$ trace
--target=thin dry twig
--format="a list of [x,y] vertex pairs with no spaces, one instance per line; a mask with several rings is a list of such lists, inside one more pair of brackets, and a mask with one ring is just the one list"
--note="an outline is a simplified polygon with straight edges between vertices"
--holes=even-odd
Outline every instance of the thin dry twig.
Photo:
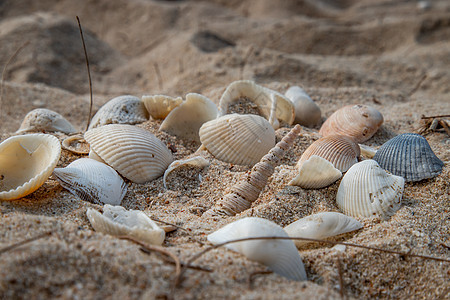
[[153,65],[156,73],[159,87],[160,91],[164,90],[163,89],[163,82],[159,67],[158,63],[156,61]]
[[274,272],[270,271],[266,271],[266,270],[264,271],[259,271],[253,272],[249,275],[248,280],[248,285],[249,289],[253,289],[253,282],[256,276],[263,275],[271,274]]
[[175,224],[164,221],[156,217],[152,216],[151,215],[151,219],[154,221],[156,221],[164,224],[173,226],[179,229],[186,231],[188,231],[188,230],[182,227]]
[[419,80],[415,86],[408,94],[409,97],[413,95],[420,87],[421,85],[427,77],[427,74],[424,74],[420,80]]
[[441,118],[450,118],[450,116],[448,113],[447,115],[443,115],[431,116],[426,116],[422,115],[421,118],[422,119]]
[[339,278],[339,290],[341,298],[341,299],[345,299],[344,283],[343,274],[342,266],[340,261],[339,254],[337,257],[337,262],[336,260],[338,272]]
[[6,252],[13,250],[13,249],[18,247],[24,245],[42,238],[50,236],[53,233],[51,232],[46,232],[34,237],[21,241],[6,247],[2,249],[0,249],[0,255]]
[[241,80],[243,79],[243,75],[244,69],[247,63],[249,58],[253,51],[253,46],[250,46],[246,54],[240,67],[240,72],[239,79]]

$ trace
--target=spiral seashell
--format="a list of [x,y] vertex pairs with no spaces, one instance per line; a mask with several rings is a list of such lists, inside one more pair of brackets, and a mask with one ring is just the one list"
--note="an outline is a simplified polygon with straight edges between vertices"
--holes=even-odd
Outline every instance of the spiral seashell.
[[355,217],[370,217],[376,215],[383,219],[387,219],[397,211],[400,207],[405,180],[402,177],[386,173],[375,160],[365,160],[354,165],[349,169],[342,179],[336,197],[337,204],[342,211],[347,215]]
[[[284,227],[285,232],[291,237],[297,237],[317,239],[323,239],[339,235],[345,233],[360,229],[364,226],[360,222],[353,218],[337,212],[323,212],[321,213],[313,214],[296,221]],[[311,241],[301,240],[294,240],[295,245],[298,247],[311,243]]]
[[168,96],[162,95],[142,95],[142,101],[150,115],[154,119],[165,119],[170,112],[179,105],[183,102],[182,97],[176,97],[176,98]]
[[200,171],[209,166],[209,161],[204,158],[201,156],[198,156],[194,157],[182,160],[177,160],[172,162],[164,173],[163,180],[164,187],[167,189],[167,184],[166,180],[170,173],[180,168],[188,166],[199,169]]
[[[289,279],[298,281],[307,280],[306,273],[302,260],[292,240],[267,240],[252,240],[226,244],[224,247],[242,254],[249,259],[264,264],[274,272]],[[248,217],[231,223],[208,235],[207,239],[214,245],[220,244],[229,241],[246,238],[261,237],[288,237],[287,233],[278,225],[268,220],[255,217]]]
[[106,204],[103,208],[103,215],[96,210],[88,208],[86,214],[92,226],[96,231],[115,236],[127,236],[148,244],[161,246],[165,238],[165,231],[157,226],[146,214],[138,210],[127,210],[120,206],[113,206]]
[[379,148],[373,159],[379,163],[382,168],[396,175],[401,176],[408,182],[413,181],[418,181],[438,176],[442,171],[444,164],[434,153],[427,141],[423,136],[413,133],[406,133],[397,136],[388,141]]
[[89,158],[82,158],[70,163],[66,168],[55,168],[53,172],[54,175],[60,184],[66,189],[83,200],[102,205],[104,204],[119,205],[124,197],[127,190],[127,186],[123,180],[114,169],[105,164]]
[[97,155],[105,162],[126,178],[136,183],[144,183],[161,176],[173,160],[171,152],[167,148],[159,139],[149,132],[141,128],[135,126],[119,124],[111,124],[89,130],[85,134],[85,139],[90,143],[91,149],[95,154],[90,153],[89,157],[95,159]]
[[98,127],[110,124],[129,124],[131,125],[141,123],[146,121],[149,119],[149,115],[145,107],[143,102],[138,98],[134,96],[128,95],[122,95],[114,98],[110,100],[101,107],[94,116],[91,120],[90,124],[88,129],[92,129]]
[[46,134],[32,134],[28,135],[16,136],[7,139],[0,144],[0,200],[13,200],[21,198],[33,192],[43,185],[48,178],[59,161],[61,151],[61,147],[59,141],[56,137]]
[[333,183],[342,177],[342,173],[334,167],[332,163],[316,155],[312,155],[308,160],[303,163],[299,169],[299,174],[288,184],[299,186],[305,189],[317,189],[325,187]]
[[200,128],[199,133],[201,142],[214,157],[222,161],[234,164],[243,165],[252,165],[258,162],[275,144],[275,132],[268,121],[262,117],[255,115],[248,115],[232,114],[223,116],[205,123]]
[[262,158],[261,161],[255,164],[245,179],[240,183],[232,187],[230,192],[217,201],[214,207],[205,212],[205,216],[216,215],[224,215],[233,216],[251,207],[252,203],[259,197],[259,195],[264,188],[269,178],[273,173],[276,166],[285,153],[293,143],[294,139],[297,137],[301,130],[300,125],[296,125],[293,129]]
[[60,114],[51,110],[42,108],[38,108],[31,111],[27,114],[21,124],[20,129],[15,133],[36,132],[60,132],[64,133],[69,134],[77,132],[76,128]]
[[331,162],[334,166],[334,167],[342,172],[346,172],[353,164],[357,163],[360,156],[360,149],[357,143],[356,143],[350,138],[338,135],[333,135],[331,136],[323,137],[316,141],[307,148],[300,158],[297,164],[297,168],[301,168],[302,164],[312,156],[315,155],[319,156]]
[[304,90],[297,86],[292,86],[286,91],[285,96],[294,104],[295,112],[295,118],[294,123],[309,127],[312,127],[320,123],[321,119],[321,111],[319,107],[309,96]]
[[383,122],[383,117],[381,113],[374,108],[364,105],[359,104],[357,105],[350,105],[343,107],[335,112],[325,121],[320,130],[319,133],[324,137],[332,135],[342,135],[350,137],[357,143],[361,143],[366,141],[374,135]]

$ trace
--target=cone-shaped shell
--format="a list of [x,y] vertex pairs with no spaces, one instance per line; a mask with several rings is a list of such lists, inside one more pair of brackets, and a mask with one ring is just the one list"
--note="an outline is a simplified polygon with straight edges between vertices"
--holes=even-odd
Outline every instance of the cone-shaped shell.
[[114,98],[110,100],[101,107],[94,116],[90,122],[89,129],[91,129],[109,124],[136,124],[144,122],[148,120],[149,115],[145,107],[143,102],[138,98],[134,96],[126,95],[122,95]]
[[[290,237],[298,237],[316,239],[323,239],[335,236],[362,228],[363,226],[360,222],[353,218],[337,212],[322,212],[305,217],[294,222],[283,228]],[[298,240],[293,240],[297,247],[310,243],[312,241]]]
[[83,158],[76,160],[64,168],[55,168],[53,173],[62,186],[68,190],[73,194],[78,196],[83,200],[102,205],[104,204],[119,205],[121,202],[127,190],[127,186],[123,180],[114,169],[105,164],[89,158]]
[[350,137],[357,143],[361,143],[371,138],[376,132],[383,122],[383,117],[381,113],[374,108],[364,105],[359,104],[357,105],[351,105],[343,107],[332,114],[323,124],[319,132],[324,137],[332,135],[342,135]]
[[59,160],[61,151],[61,147],[58,139],[52,135],[42,134],[31,134],[29,135],[15,136],[7,139],[0,144],[0,200],[14,200],[25,196],[35,191],[48,179]]
[[381,146],[376,153],[373,159],[377,161],[382,168],[396,175],[401,176],[407,181],[417,181],[438,176],[442,171],[444,164],[434,153],[427,141],[423,136],[413,133],[406,133],[395,137]]
[[360,155],[360,149],[357,143],[356,143],[350,138],[338,135],[333,135],[331,136],[323,137],[316,141],[308,147],[302,155],[297,164],[297,168],[300,168],[303,163],[308,160],[311,156],[316,155],[325,159],[332,163],[334,167],[342,172],[346,172],[353,164],[357,163]]
[[60,132],[68,134],[77,132],[76,128],[60,114],[51,110],[42,108],[38,108],[31,111],[26,115],[17,133],[32,132]]
[[[126,178],[136,183],[144,183],[161,176],[173,160],[171,152],[167,148],[159,139],[149,132],[139,127],[128,125],[112,124],[92,129],[85,133],[85,138],[90,144],[91,148],[100,158]],[[96,158],[90,154],[90,158]]]
[[144,213],[138,210],[127,210],[120,206],[113,206],[106,204],[103,208],[103,215],[96,210],[89,208],[87,210],[87,216],[92,226],[96,231],[116,236],[128,236],[148,244],[155,245],[160,245],[163,243],[165,236],[164,230],[160,228]]
[[197,156],[195,157],[194,157],[182,160],[177,160],[172,162],[164,173],[163,180],[164,187],[167,189],[167,181],[166,183],[167,176],[174,171],[180,168],[188,166],[199,169],[200,171],[209,166],[210,162],[201,156]]
[[317,189],[325,187],[333,183],[337,180],[342,177],[342,173],[334,167],[332,163],[316,155],[312,155],[308,160],[303,163],[299,169],[299,174],[288,184],[299,186],[305,189]]
[[202,125],[199,132],[201,142],[213,156],[222,161],[240,165],[252,165],[258,162],[275,144],[275,131],[267,120],[262,117],[255,115],[248,115],[233,114],[229,115],[225,115]]
[[404,178],[386,173],[375,160],[365,160],[354,165],[349,169],[342,179],[336,197],[337,204],[342,211],[347,215],[355,217],[370,217],[375,215],[381,218],[386,219],[395,213],[400,207],[404,185]]
[[[253,240],[251,241],[245,241],[227,244],[225,247],[242,254],[250,260],[256,261],[267,266],[276,273],[292,280],[306,280],[306,274],[303,263],[295,246],[292,240]],[[287,233],[278,225],[266,219],[253,217],[242,219],[229,224],[207,236],[208,241],[216,245],[225,242],[238,239],[254,237],[288,237]]]
[[319,107],[309,96],[304,90],[297,86],[292,86],[286,91],[285,96],[294,104],[295,112],[295,118],[294,123],[309,127],[312,127],[320,123],[321,119],[321,111]]
[[176,107],[182,103],[183,101],[181,97],[176,97],[176,98],[168,96],[162,95],[142,95],[142,100],[147,110],[152,118],[157,119],[165,119],[168,114]]

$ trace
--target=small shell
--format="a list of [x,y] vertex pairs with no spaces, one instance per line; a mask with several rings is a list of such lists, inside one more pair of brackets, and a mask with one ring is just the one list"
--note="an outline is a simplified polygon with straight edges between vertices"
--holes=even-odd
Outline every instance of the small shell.
[[106,204],[119,205],[124,197],[127,190],[127,186],[123,180],[114,169],[105,164],[89,158],[82,158],[70,163],[66,168],[56,168],[53,172],[59,183],[73,194],[79,196],[82,200],[91,202],[97,204]]
[[[364,226],[360,222],[353,218],[337,212],[323,212],[305,217],[292,223],[284,228],[287,234],[291,237],[299,237],[317,239],[323,239],[360,229]],[[298,240],[293,241],[297,247],[310,243],[312,241]]]
[[64,117],[58,113],[48,109],[39,108],[31,111],[26,115],[19,129],[16,133],[35,132],[60,132],[64,133],[69,134],[77,132],[76,128],[68,121]]
[[216,105],[208,98],[199,94],[191,93],[186,95],[186,101],[185,101],[171,111],[160,126],[160,130],[167,132],[182,139],[190,141],[200,142],[199,133],[200,127],[206,122],[214,119],[217,117],[218,111]]
[[360,151],[362,156],[367,157],[365,158],[373,159],[377,151],[375,148],[366,145],[360,144],[359,145]]
[[48,179],[59,160],[61,151],[61,147],[58,139],[52,135],[44,134],[31,134],[29,135],[15,136],[7,139],[0,144],[0,200],[12,200],[21,198],[35,191]]
[[444,164],[434,153],[427,141],[423,136],[413,133],[406,133],[395,137],[382,145],[376,153],[373,159],[377,161],[381,167],[394,174],[403,177],[408,182],[413,181],[417,181],[438,176],[442,171]]
[[342,173],[334,167],[332,163],[316,155],[312,155],[308,160],[303,163],[299,169],[299,174],[288,184],[299,186],[305,189],[317,189],[325,187],[333,183],[342,177]]
[[209,161],[204,158],[200,156],[196,156],[188,159],[182,160],[177,160],[172,162],[164,173],[163,180],[164,187],[167,189],[167,186],[166,182],[167,176],[175,170],[186,166],[190,166],[202,170],[205,168],[209,166]]
[[381,113],[374,108],[364,105],[359,104],[357,105],[350,105],[343,107],[332,114],[323,124],[319,132],[324,137],[332,135],[344,135],[353,138],[355,142],[360,143],[364,142],[371,138],[376,132],[383,122],[383,117]]
[[89,145],[85,140],[83,136],[84,135],[75,135],[67,137],[63,140],[61,145],[63,149],[72,152],[76,154],[88,154],[90,150]]
[[[144,183],[161,176],[173,160],[171,152],[167,148],[159,139],[149,132],[139,127],[128,125],[112,124],[92,129],[85,133],[85,138],[90,144],[91,148],[100,158],[126,178],[136,183]],[[90,158],[96,158],[90,154]]]
[[337,193],[336,200],[339,207],[345,214],[356,217],[369,217],[376,215],[384,219],[386,219],[395,213],[400,207],[404,185],[404,180],[402,177],[393,175],[387,173],[373,160],[365,160],[354,165],[349,169],[342,179]]
[[319,124],[321,120],[321,111],[319,107],[309,96],[304,90],[297,86],[292,86],[286,91],[285,96],[294,104],[295,112],[295,118],[294,123],[309,127],[312,127]]
[[[242,254],[250,260],[256,261],[265,265],[276,273],[289,279],[298,281],[307,279],[303,263],[295,246],[292,240],[277,240],[255,240],[232,243],[225,245],[226,248]],[[208,241],[216,245],[229,241],[239,239],[255,237],[288,237],[287,233],[278,225],[268,220],[254,217],[249,217],[233,222],[225,226],[211,234],[207,237]]]
[[336,168],[342,172],[346,172],[353,164],[357,163],[360,155],[360,147],[352,139],[344,136],[334,135],[330,136],[324,137],[316,141],[308,147],[302,155],[297,164],[297,168],[300,168],[303,163],[308,160],[311,156],[316,155],[321,157],[331,162],[334,166]]
[[265,119],[256,115],[246,115],[232,114],[223,116],[202,125],[199,132],[201,142],[214,157],[222,161],[240,165],[253,165],[259,161],[275,144],[275,132],[269,122]]
[[163,229],[159,228],[146,214],[138,210],[127,210],[120,206],[113,206],[106,204],[103,208],[103,215],[96,210],[88,208],[86,214],[92,226],[96,231],[116,236],[128,236],[148,244],[161,246],[165,237],[165,233]]
[[183,102],[182,98],[180,97],[175,98],[173,97],[162,95],[144,95],[142,97],[142,101],[150,115],[154,119],[165,119],[168,114],[175,108]]
[[141,123],[147,121],[149,117],[149,115],[143,103],[138,97],[127,95],[122,96],[116,97],[110,100],[101,107],[94,116],[91,121],[89,127],[91,129],[109,124],[132,124],[130,125]]

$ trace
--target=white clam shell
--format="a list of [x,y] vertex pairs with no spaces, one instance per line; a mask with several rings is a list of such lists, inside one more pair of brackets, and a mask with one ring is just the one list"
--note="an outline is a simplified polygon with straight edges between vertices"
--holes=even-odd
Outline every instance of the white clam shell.
[[55,168],[53,173],[62,186],[74,194],[78,196],[83,200],[99,204],[104,204],[119,205],[124,197],[127,190],[127,186],[123,180],[114,169],[105,164],[89,158],[82,158],[70,163],[66,168]]
[[44,134],[31,134],[29,135],[15,136],[7,139],[0,144],[0,200],[14,200],[25,196],[35,191],[48,179],[59,160],[61,151],[61,147],[58,139],[52,135]]
[[325,187],[331,184],[341,178],[342,174],[339,170],[334,167],[332,163],[323,158],[316,155],[312,155],[308,160],[303,163],[299,169],[299,174],[288,184],[299,186],[305,189],[317,189]]
[[178,169],[186,166],[190,166],[202,170],[210,165],[209,161],[204,158],[201,156],[197,156],[195,157],[194,157],[182,160],[177,160],[172,162],[164,173],[163,180],[164,187],[167,189],[167,184],[166,180],[170,173],[171,173]]
[[349,169],[342,179],[337,193],[336,200],[339,207],[345,214],[356,217],[370,217],[375,215],[385,219],[392,215],[399,209],[405,182],[404,178],[386,173],[375,160],[365,160],[354,165]]
[[164,95],[145,95],[141,97],[144,104],[151,117],[155,119],[165,119],[170,112],[176,107],[182,103],[183,101],[181,97],[176,97],[176,98]]
[[[323,239],[335,236],[362,228],[363,226],[360,222],[353,218],[337,212],[323,212],[321,213],[313,214],[298,220],[283,228],[290,237],[297,237],[317,239]],[[297,240],[293,240],[297,247],[310,243],[312,241]]]
[[[292,280],[306,280],[306,274],[302,260],[292,240],[268,240],[255,240],[232,243],[225,245],[225,247],[234,251],[241,253],[249,259],[263,264],[267,266],[276,273]],[[268,220],[254,217],[249,217],[231,223],[208,235],[207,240],[216,245],[229,241],[238,239],[254,237],[288,237],[287,233],[278,225]]]
[[60,114],[51,110],[42,108],[38,108],[31,111],[26,115],[17,133],[32,132],[60,132],[64,133],[69,134],[77,132],[76,128]]
[[318,124],[321,120],[321,111],[319,107],[309,96],[303,89],[297,86],[292,86],[285,92],[285,96],[294,104],[295,112],[295,118],[294,123],[299,124],[305,126],[312,127]]
[[103,215],[94,209],[88,208],[86,214],[92,226],[96,231],[115,236],[127,236],[148,244],[160,246],[163,242],[165,237],[165,231],[159,227],[144,212],[137,210],[127,210],[120,206],[113,206],[106,204],[103,208]]
[[[123,176],[136,183],[144,183],[162,176],[164,172],[173,160],[172,154],[167,148],[162,141],[149,132],[141,128],[135,126],[119,124],[112,124],[92,129],[85,133],[85,139],[89,142],[91,147],[90,158],[96,159],[96,155],[99,157]],[[91,156],[91,152],[96,154]]]

